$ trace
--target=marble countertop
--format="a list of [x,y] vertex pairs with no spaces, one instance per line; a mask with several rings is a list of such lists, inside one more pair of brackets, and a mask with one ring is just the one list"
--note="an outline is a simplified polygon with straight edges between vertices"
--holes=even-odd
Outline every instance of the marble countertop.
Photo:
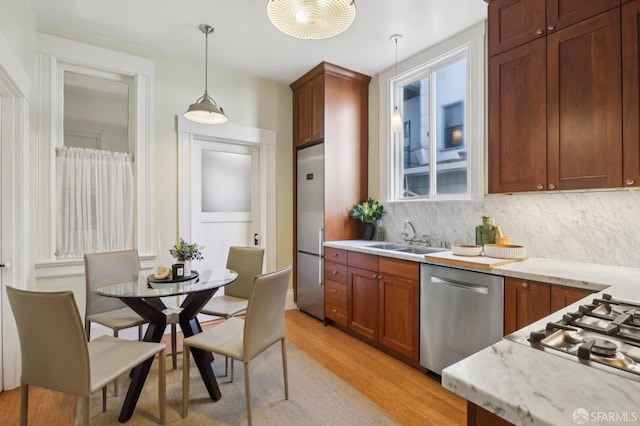
[[[577,310],[579,301],[508,336],[499,342],[444,369],[442,375],[442,385],[448,389],[481,407],[517,425],[640,424],[640,406],[637,399],[640,394],[640,377],[616,373],[607,367],[587,365],[559,354],[532,348],[525,339],[532,330],[542,330],[547,322],[559,320],[563,313]],[[640,269],[542,258],[531,258],[526,260],[496,267],[484,272],[509,277],[539,281],[594,290],[627,300],[640,300]],[[325,243],[326,246],[429,263],[420,255],[379,250],[368,247],[376,241],[335,241]],[[584,300],[588,300],[597,295],[591,295]]]
[[[544,329],[546,322],[559,320],[564,312],[577,311],[579,301],[516,332],[495,344],[444,369],[442,375],[442,386],[448,389],[481,407],[515,424],[520,425],[633,424],[640,424],[640,406],[637,399],[640,394],[640,377],[596,364],[587,365],[552,350],[546,351],[532,348],[525,339],[531,331]],[[600,293],[607,293],[616,298],[631,300],[640,300],[640,284],[623,283],[615,285]],[[593,295],[586,297],[587,301],[597,295]]]

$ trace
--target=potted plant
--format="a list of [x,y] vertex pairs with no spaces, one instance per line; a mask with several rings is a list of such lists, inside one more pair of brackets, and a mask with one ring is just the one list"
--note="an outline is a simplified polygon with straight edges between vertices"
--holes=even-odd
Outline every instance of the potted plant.
[[181,238],[173,247],[169,249],[169,253],[179,262],[184,263],[184,276],[191,275],[191,260],[203,260],[203,256],[202,252],[203,246],[201,246],[196,243],[188,243]]
[[370,197],[360,204],[356,204],[349,212],[349,216],[359,220],[365,224],[365,240],[372,240],[375,233],[375,227],[374,223],[378,220],[381,219],[384,212],[384,206]]

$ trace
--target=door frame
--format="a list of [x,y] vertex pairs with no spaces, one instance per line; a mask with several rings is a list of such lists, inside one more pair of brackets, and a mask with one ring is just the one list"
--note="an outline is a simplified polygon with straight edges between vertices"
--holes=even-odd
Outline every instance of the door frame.
[[[29,98],[30,84],[28,75],[4,37],[0,33],[0,143],[2,167],[1,191],[4,200],[0,214],[0,221],[2,237],[1,262],[10,263],[10,267],[0,269],[2,286],[11,285],[17,288],[26,289],[30,278],[27,265],[31,264],[30,250],[31,244],[29,229],[24,225],[28,220],[28,197],[25,191],[29,184],[29,139]],[[2,337],[0,357],[2,372],[0,379],[0,389],[5,390],[19,386],[21,366],[19,344],[16,326],[3,288],[0,288],[0,316]]]
[[261,245],[265,250],[266,271],[275,270],[276,266],[276,150],[277,133],[275,131],[244,126],[228,123],[217,125],[210,125],[191,122],[182,116],[178,116],[177,124],[178,142],[178,234],[188,241],[192,241],[191,230],[191,201],[192,191],[190,166],[192,141],[201,138],[219,142],[255,146],[259,149],[260,169],[260,185],[259,189]]

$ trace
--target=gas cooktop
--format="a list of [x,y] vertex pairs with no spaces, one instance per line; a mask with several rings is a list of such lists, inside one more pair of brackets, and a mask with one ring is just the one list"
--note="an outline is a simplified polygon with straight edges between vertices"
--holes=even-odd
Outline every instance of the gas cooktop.
[[528,340],[531,346],[543,350],[550,349],[550,353],[560,354],[574,359],[585,364],[604,369],[640,381],[640,303],[617,299],[603,293],[602,298],[593,299],[592,303],[579,306],[578,311],[564,314],[559,321],[547,323],[544,329],[530,333]]

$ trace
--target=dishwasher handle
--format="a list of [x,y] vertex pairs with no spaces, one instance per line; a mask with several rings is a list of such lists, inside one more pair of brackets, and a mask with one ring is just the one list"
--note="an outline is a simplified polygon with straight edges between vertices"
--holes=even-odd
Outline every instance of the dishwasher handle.
[[430,281],[435,284],[441,284],[450,286],[458,288],[463,290],[481,294],[488,294],[489,290],[487,286],[480,285],[469,283],[448,279],[442,278],[435,276],[430,276]]

